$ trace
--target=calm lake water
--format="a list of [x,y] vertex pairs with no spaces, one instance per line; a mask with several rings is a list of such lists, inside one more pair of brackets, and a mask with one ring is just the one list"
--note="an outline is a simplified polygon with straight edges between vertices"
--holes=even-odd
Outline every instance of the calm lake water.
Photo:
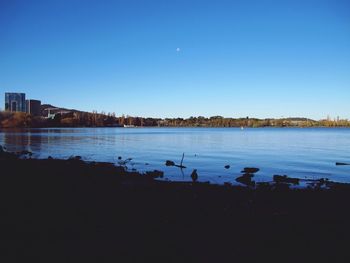
[[[328,178],[333,181],[350,182],[350,166],[335,166],[336,162],[350,163],[350,129],[342,128],[269,128],[243,129],[231,128],[52,128],[42,129],[0,130],[0,144],[6,147],[8,151],[19,151],[25,149],[33,152],[35,157],[40,158],[54,157],[65,158],[74,155],[80,155],[86,160],[113,162],[117,164],[119,155],[124,159],[133,158],[127,168],[142,171],[158,169],[165,172],[165,179],[189,181],[192,170],[197,168],[200,181],[209,181],[215,183],[230,182],[236,184],[235,179],[240,175],[240,171],[245,167],[256,167],[261,169],[254,177],[254,181],[271,181],[274,174],[285,174],[292,177],[311,179]],[[181,160],[182,153],[186,153],[183,164],[188,168],[181,170],[176,167],[165,167],[165,160],[171,160],[179,164]],[[224,165],[230,165],[230,169],[225,169]]]

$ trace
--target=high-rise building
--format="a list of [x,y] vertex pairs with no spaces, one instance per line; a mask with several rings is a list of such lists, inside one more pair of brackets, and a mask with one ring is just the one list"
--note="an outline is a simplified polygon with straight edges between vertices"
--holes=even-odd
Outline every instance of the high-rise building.
[[26,106],[25,93],[5,93],[5,109],[6,111],[17,112],[26,112]]
[[41,101],[39,100],[28,99],[27,101],[26,99],[26,112],[34,116],[40,116],[41,114]]

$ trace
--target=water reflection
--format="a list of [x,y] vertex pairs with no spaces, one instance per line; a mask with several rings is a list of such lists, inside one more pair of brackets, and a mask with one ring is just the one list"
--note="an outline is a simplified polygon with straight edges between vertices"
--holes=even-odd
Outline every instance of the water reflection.
[[24,132],[21,130],[9,130],[4,133],[2,133],[3,142],[2,143],[6,148],[9,151],[17,152],[18,151],[27,150],[33,152],[40,152],[43,139],[43,137],[41,136],[33,136],[33,135],[30,131]]

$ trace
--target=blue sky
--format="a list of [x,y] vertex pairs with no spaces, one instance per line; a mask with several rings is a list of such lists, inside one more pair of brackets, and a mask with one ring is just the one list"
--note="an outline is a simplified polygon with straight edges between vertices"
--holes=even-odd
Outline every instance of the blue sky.
[[[38,99],[53,105],[90,111],[94,110],[124,114],[155,117],[179,117],[220,115],[230,117],[275,117],[304,116],[316,119],[325,118],[328,114],[332,117],[350,118],[350,1],[332,0],[229,1],[179,0],[167,1],[137,0],[93,1],[64,0],[36,1],[0,0],[0,92],[10,91],[25,92],[29,98]],[[4,108],[4,95],[0,95],[0,107]]]

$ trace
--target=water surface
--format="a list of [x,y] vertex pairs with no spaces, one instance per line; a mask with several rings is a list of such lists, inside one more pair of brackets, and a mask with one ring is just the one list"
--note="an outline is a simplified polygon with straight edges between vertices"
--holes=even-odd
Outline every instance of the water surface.
[[[193,169],[198,169],[199,181],[209,181],[215,183],[229,182],[233,183],[244,167],[257,167],[261,169],[254,177],[254,181],[271,181],[274,174],[287,174],[288,176],[309,179],[328,178],[333,181],[350,182],[350,166],[335,166],[336,162],[350,163],[350,129],[342,128],[255,128],[251,129],[223,128],[51,128],[47,129],[38,129],[0,130],[0,144],[5,146],[9,151],[31,150],[36,158],[46,158],[50,156],[60,158],[67,158],[73,155],[81,155],[85,160],[96,161],[105,161],[117,163],[119,156],[132,159],[127,168],[142,171],[157,169],[165,172],[165,179],[174,180],[190,180],[190,175]],[[179,164],[183,153],[185,153],[184,164],[188,168],[181,170],[176,167],[165,167],[165,160],[172,160]],[[230,169],[225,169],[224,165],[230,165]]]

